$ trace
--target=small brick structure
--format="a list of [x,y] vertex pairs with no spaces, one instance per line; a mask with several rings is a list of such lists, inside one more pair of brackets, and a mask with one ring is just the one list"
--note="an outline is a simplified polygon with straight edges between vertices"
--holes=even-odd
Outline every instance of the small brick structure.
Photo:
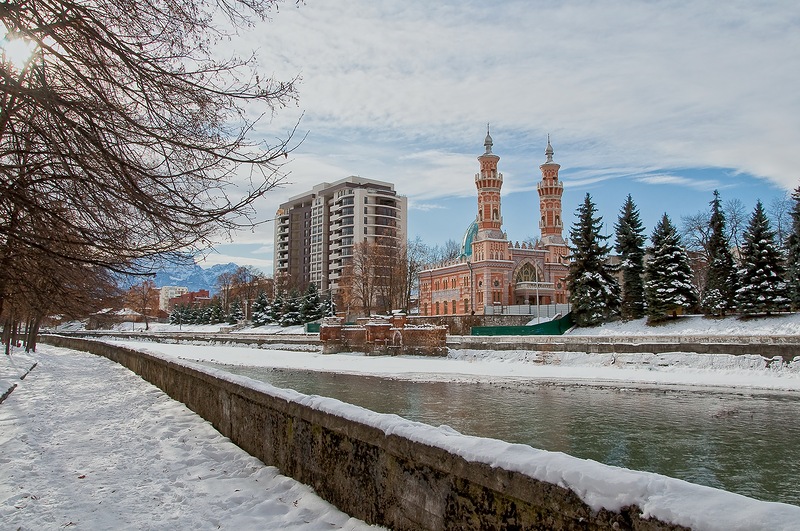
[[404,354],[434,356],[447,356],[446,340],[447,330],[446,326],[426,325],[408,325],[406,315],[393,315],[389,317],[358,318],[356,325],[345,325],[342,319],[337,317],[325,318],[320,328],[320,339],[323,344],[323,354],[343,352],[364,352],[369,355],[399,355]]

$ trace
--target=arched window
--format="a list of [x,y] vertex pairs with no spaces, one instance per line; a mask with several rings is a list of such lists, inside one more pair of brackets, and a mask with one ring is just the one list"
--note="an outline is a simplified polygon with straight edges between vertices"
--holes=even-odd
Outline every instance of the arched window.
[[443,303],[443,314],[445,314],[445,316],[448,312],[448,303],[449,302],[445,301]]
[[436,302],[435,305],[435,315],[439,315],[439,302]]
[[517,275],[517,282],[539,282],[539,277],[537,269],[531,264],[527,263],[520,269]]
[[453,300],[452,303],[452,312],[454,315],[458,313],[457,308],[456,300]]

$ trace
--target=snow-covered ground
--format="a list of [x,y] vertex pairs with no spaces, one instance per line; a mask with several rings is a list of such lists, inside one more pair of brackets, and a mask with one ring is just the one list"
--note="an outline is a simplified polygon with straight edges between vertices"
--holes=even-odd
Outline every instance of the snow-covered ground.
[[[267,466],[237,447],[190,410],[120,365],[101,357],[42,345],[35,355],[0,356],[0,391],[15,382],[17,387],[0,406],[0,528],[25,530],[70,528],[81,529],[375,529],[352,518],[318,497],[310,488],[280,474],[275,467]],[[39,363],[23,381],[18,379],[35,361]]]
[[[360,529],[368,526],[348,517],[317,497],[311,491],[243,453],[196,415],[120,366],[102,358],[41,345],[39,354],[0,356],[0,394],[16,383],[18,387],[0,406],[0,519],[11,529],[41,529],[76,525],[85,528],[233,528]],[[595,383],[715,387],[721,390],[758,389],[800,392],[800,361],[788,364],[755,356],[715,356],[680,353],[657,355],[596,355],[518,351],[452,351],[448,358],[398,357],[369,357],[358,354],[335,355],[223,345],[160,344],[125,340],[125,344],[173,358],[223,363],[368,374],[421,380],[512,381],[552,380]],[[460,435],[447,427],[427,427],[389,415],[380,415],[330,399],[285,392],[299,400],[330,412],[383,426],[386,430],[441,445],[468,458],[486,460],[572,487],[593,507],[637,502],[651,515],[666,518],[691,510],[697,519],[685,522],[702,529],[793,529],[800,520],[798,507],[764,503],[650,474],[645,475],[517,445]],[[572,334],[607,335],[749,335],[800,334],[800,317],[792,315],[756,320],[682,318],[659,327],[646,327],[642,321],[577,330]],[[35,362],[40,364],[23,380],[18,380]]]
[[737,317],[715,318],[708,318],[698,315],[682,316],[669,320],[656,326],[649,326],[645,324],[646,318],[624,322],[620,321],[605,324],[597,327],[575,328],[569,332],[569,335],[675,335],[686,335],[707,336],[711,335],[760,336],[793,335],[800,336],[800,313],[782,314],[767,317],[758,317],[743,319]]
[[[232,345],[184,344],[169,344],[127,340],[121,342],[129,346],[188,360],[227,364],[348,373],[433,381],[525,381],[563,381],[587,384],[689,386],[712,387],[722,390],[764,390],[800,392],[800,357],[791,362],[754,355],[699,354],[680,352],[657,354],[595,354],[559,352],[547,353],[524,350],[497,351],[489,350],[451,350],[447,358],[368,356],[356,353],[324,355],[319,352],[300,352],[281,349],[277,346],[262,348]],[[573,330],[571,334],[596,335],[754,335],[797,334],[800,329],[800,315],[792,314],[744,321],[736,318],[708,319],[698,316],[682,317],[656,328],[645,325],[644,320],[614,323],[600,327]]]

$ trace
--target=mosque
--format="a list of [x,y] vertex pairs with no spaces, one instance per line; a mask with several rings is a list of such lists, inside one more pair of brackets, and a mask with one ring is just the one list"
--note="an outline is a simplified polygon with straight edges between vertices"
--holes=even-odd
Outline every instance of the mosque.
[[541,237],[536,244],[512,243],[502,229],[501,196],[503,176],[497,169],[500,157],[492,152],[493,142],[487,127],[484,153],[478,157],[480,172],[475,175],[478,212],[476,218],[465,231],[459,259],[419,272],[419,313],[424,316],[447,315],[495,314],[509,311],[512,306],[566,304],[568,299],[565,278],[568,272],[568,247],[563,237],[562,206],[563,183],[558,179],[559,165],[553,161],[554,152],[549,137],[545,151],[546,161],[539,166],[542,176],[537,186],[540,202],[539,208]]

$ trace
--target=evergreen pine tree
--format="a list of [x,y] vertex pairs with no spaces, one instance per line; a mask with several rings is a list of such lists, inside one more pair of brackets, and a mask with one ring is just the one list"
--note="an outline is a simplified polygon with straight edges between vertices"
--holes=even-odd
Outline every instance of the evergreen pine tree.
[[570,249],[572,253],[567,281],[573,318],[577,326],[592,326],[608,320],[619,310],[619,286],[613,274],[613,268],[606,261],[610,247],[604,243],[609,237],[600,235],[602,224],[602,217],[595,217],[596,207],[587,193],[584,202],[577,210],[578,220],[573,226],[570,233],[572,245]]
[[244,312],[240,300],[238,299],[234,299],[230,306],[228,317],[228,324],[234,325],[241,321],[245,319]]
[[283,316],[285,301],[284,293],[278,292],[275,297],[270,306],[269,311],[269,316],[270,322],[275,323],[280,323]]
[[619,221],[615,224],[616,238],[615,250],[621,257],[622,283],[622,295],[620,311],[623,318],[627,320],[642,318],[645,314],[644,285],[644,244],[645,240],[644,231],[639,212],[629,194],[620,212]]
[[270,318],[269,313],[270,305],[265,292],[261,291],[253,302],[252,311],[252,321],[254,326],[262,326],[270,322]]
[[184,314],[185,308],[183,305],[176,305],[170,313],[169,318],[169,323],[175,325],[179,325],[185,323],[185,318]]
[[739,310],[744,314],[765,313],[786,309],[789,304],[781,254],[775,242],[775,234],[763,209],[762,203],[758,201],[745,233],[741,254],[741,267],[739,271],[739,287],[736,293],[736,300]]
[[332,297],[329,295],[323,299],[323,309],[322,311],[323,317],[331,317],[336,315],[336,307]]
[[708,315],[724,315],[726,311],[735,308],[734,296],[736,292],[737,278],[735,264],[725,234],[725,218],[719,197],[719,192],[714,190],[714,198],[711,202],[712,211],[709,224],[710,234],[708,244],[708,267],[706,271],[705,284],[702,300],[703,311]]
[[794,203],[790,214],[792,219],[791,231],[787,239],[786,250],[787,261],[786,262],[786,276],[788,292],[792,308],[796,310],[800,309],[800,186],[793,191],[792,196]]
[[197,308],[197,324],[209,324],[211,323],[210,319],[211,315],[210,316],[211,311],[210,306],[205,306],[201,308]]
[[681,244],[680,236],[666,213],[665,213],[654,229],[651,239],[651,247],[647,248],[651,258],[645,268],[645,290],[648,322],[656,322],[664,319],[679,308],[687,309],[697,304],[696,290],[693,284],[693,273],[688,255]]
[[302,297],[297,289],[293,288],[284,301],[283,309],[283,313],[280,320],[280,325],[284,327],[289,326],[303,324],[300,312],[300,308],[302,301]]
[[301,308],[300,306],[301,321],[304,323],[316,321],[322,318],[323,308],[317,285],[312,282],[309,285],[302,299]]
[[209,324],[218,324],[223,322],[226,320],[224,310],[223,310],[221,301],[219,297],[215,297],[208,308],[208,320]]

